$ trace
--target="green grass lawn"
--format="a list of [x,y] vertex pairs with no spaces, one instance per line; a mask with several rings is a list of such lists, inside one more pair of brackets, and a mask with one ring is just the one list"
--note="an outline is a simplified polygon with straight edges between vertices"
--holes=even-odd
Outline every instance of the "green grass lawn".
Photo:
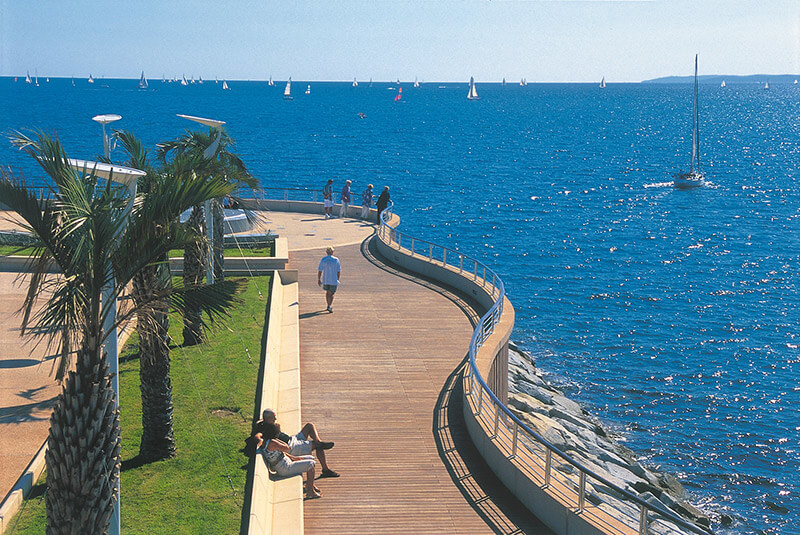
[[[141,430],[141,406],[137,336],[132,336],[122,352],[120,369],[122,449],[123,469],[121,477],[121,526],[124,534],[233,534],[239,532],[245,484],[247,459],[240,451],[251,429],[256,385],[270,277],[249,278],[242,304],[234,309],[226,325],[215,327],[206,344],[184,349],[175,346],[171,352],[171,376],[173,388],[174,427],[178,453],[176,458],[135,467],[126,467],[138,452]],[[41,534],[45,532],[44,475],[24,503],[22,510],[11,522],[7,534]],[[169,331],[175,343],[182,341],[182,320],[173,314]]]
[[[256,248],[248,248],[242,245],[241,249],[237,248],[225,248],[224,253],[226,257],[237,257],[241,256],[252,257],[269,257],[273,256],[273,247],[269,246]],[[22,248],[15,246],[2,245],[0,248],[0,256],[16,255],[29,256],[34,250],[32,247]],[[183,249],[177,249],[169,252],[169,258],[183,257]]]

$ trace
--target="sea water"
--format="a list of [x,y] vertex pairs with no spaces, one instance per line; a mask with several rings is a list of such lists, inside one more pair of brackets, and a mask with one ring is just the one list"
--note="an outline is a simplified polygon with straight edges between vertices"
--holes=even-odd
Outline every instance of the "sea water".
[[[178,113],[223,119],[241,157],[264,187],[320,188],[331,177],[338,188],[349,178],[356,193],[372,182],[377,193],[387,184],[405,231],[484,260],[500,274],[517,312],[514,339],[532,354],[551,380],[602,420],[646,462],[676,474],[700,506],[735,518],[721,533],[800,533],[800,296],[800,170],[800,90],[791,85],[729,84],[726,89],[704,84],[700,89],[700,156],[709,184],[687,192],[672,188],[671,175],[688,167],[691,147],[692,85],[611,84],[604,90],[592,84],[477,85],[480,101],[467,101],[467,83],[426,83],[417,89],[405,82],[399,102],[396,83],[359,84],[296,82],[295,89],[311,84],[311,94],[283,100],[283,83],[229,81],[230,92],[211,82],[186,87],[151,80],[149,90],[137,90],[137,80],[84,80],[54,79],[37,87],[0,78],[0,131],[36,128],[59,136],[71,157],[90,159],[102,151],[101,129],[90,117],[105,112],[124,116],[112,126],[133,132],[148,146],[178,136],[194,124],[174,116]],[[35,184],[43,181],[42,172],[19,151],[1,142],[0,163]]]

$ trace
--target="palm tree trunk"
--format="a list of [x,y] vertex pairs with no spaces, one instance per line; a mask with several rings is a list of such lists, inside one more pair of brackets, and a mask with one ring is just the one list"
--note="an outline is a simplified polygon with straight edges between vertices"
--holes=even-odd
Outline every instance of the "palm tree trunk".
[[119,484],[120,440],[119,416],[107,367],[104,362],[91,362],[90,352],[84,347],[79,352],[77,370],[68,374],[50,421],[49,446],[45,457],[47,469],[47,492],[46,497],[47,523],[46,534],[51,535],[92,533],[107,534],[114,507],[114,497]]
[[[204,271],[206,255],[206,245],[204,240],[205,230],[203,208],[201,205],[194,206],[187,224],[198,234],[196,240],[186,244],[184,258],[184,268],[183,275],[184,285],[188,287],[201,284],[205,275]],[[183,337],[185,346],[195,345],[203,341],[201,313],[200,309],[187,303],[187,308],[184,319]]]
[[221,199],[213,199],[211,202],[213,217],[213,236],[214,270],[214,281],[220,281],[224,280],[224,211]]
[[[168,311],[165,306],[145,307],[138,313],[137,330],[139,337],[140,371],[140,387],[142,402],[142,434],[139,453],[140,458],[147,462],[175,457],[176,449],[173,430],[173,409],[170,370],[170,354],[168,333],[169,325]],[[138,306],[151,299],[154,291],[168,284],[169,272],[166,264],[145,267],[133,280],[134,298]]]

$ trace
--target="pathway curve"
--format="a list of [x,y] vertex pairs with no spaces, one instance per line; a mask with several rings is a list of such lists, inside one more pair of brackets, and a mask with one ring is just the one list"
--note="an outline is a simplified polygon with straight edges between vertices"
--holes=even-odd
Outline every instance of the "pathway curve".
[[341,478],[319,480],[323,499],[304,502],[306,534],[353,533],[551,533],[521,506],[485,466],[466,433],[461,414],[460,372],[477,314],[462,297],[383,263],[367,243],[336,248],[336,254],[343,264],[342,278],[332,314],[325,312],[324,294],[316,282],[318,261],[325,252],[321,249],[290,252],[290,267],[299,269],[301,375],[303,420],[315,422],[324,438],[336,441],[336,447],[328,453],[331,467],[341,472]]

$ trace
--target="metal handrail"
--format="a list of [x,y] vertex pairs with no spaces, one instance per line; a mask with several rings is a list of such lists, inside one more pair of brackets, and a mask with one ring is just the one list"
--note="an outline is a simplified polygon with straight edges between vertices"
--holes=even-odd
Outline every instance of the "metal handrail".
[[[484,410],[484,394],[488,395],[494,410],[494,437],[499,437],[501,413],[514,424],[510,428],[503,422],[505,429],[512,436],[510,460],[519,456],[520,443],[532,455],[536,455],[525,444],[519,435],[523,434],[544,446],[546,453],[544,486],[553,485],[551,477],[552,453],[579,471],[579,488],[576,504],[576,513],[587,514],[585,503],[587,476],[618,493],[622,498],[638,505],[637,531],[641,535],[648,534],[648,513],[653,512],[681,527],[698,534],[707,535],[712,532],[687,520],[670,510],[649,503],[638,496],[606,479],[556,447],[522,421],[494,394],[478,371],[475,359],[478,350],[493,332],[501,317],[505,295],[503,282],[495,272],[479,261],[449,248],[437,245],[401,232],[390,225],[393,213],[393,202],[380,215],[379,239],[391,247],[394,242],[399,249],[404,246],[415,257],[458,270],[461,275],[476,281],[482,280],[483,287],[494,300],[493,304],[480,319],[472,335],[469,346],[469,371],[465,379],[469,379],[469,388],[465,389],[465,395],[478,397],[478,417]],[[458,264],[447,263],[447,256],[458,259]],[[472,270],[464,268],[464,260],[472,264]],[[434,249],[442,250],[441,259],[434,253]],[[491,288],[489,291],[487,277],[491,277]],[[476,379],[480,389],[476,392],[474,387]],[[423,247],[417,250],[420,243]]]
[[[290,200],[308,202],[322,202],[323,198],[322,190],[315,188],[304,188],[264,187],[255,192],[263,198],[269,198],[275,200],[279,200],[274,197],[267,197],[267,193],[278,191],[282,192],[280,200],[288,201]],[[362,206],[362,193],[351,192],[351,197],[350,206]],[[334,203],[340,203],[341,192],[334,191],[332,195]],[[373,199],[370,206],[374,208],[377,196],[373,193]]]

